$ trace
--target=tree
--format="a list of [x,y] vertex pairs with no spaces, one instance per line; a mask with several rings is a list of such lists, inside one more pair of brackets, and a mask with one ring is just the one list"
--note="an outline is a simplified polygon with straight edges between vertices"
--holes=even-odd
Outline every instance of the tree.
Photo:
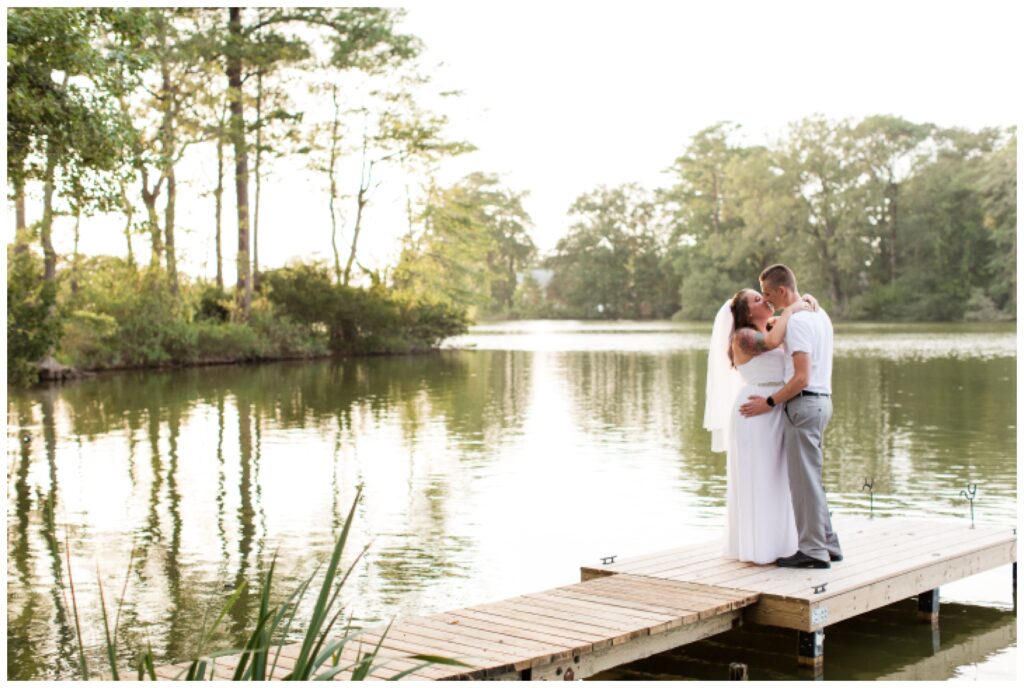
[[56,258],[51,237],[56,195],[75,196],[77,206],[94,205],[106,208],[117,195],[116,169],[121,165],[126,147],[126,126],[117,106],[117,96],[131,89],[137,73],[144,67],[143,58],[134,50],[144,19],[138,11],[125,9],[39,8],[14,8],[8,14],[8,175],[15,190],[16,205],[22,204],[26,179],[39,179],[43,184],[43,215],[39,227],[44,259],[43,279],[53,281],[56,274]]
[[[131,164],[138,175],[151,245],[150,267],[157,267],[164,261],[172,292],[178,289],[176,237],[177,183],[176,167],[189,147],[208,138],[210,133],[204,122],[203,106],[210,101],[208,85],[217,68],[206,32],[203,12],[192,9],[143,9],[147,27],[140,49],[155,69],[140,85],[138,92],[119,99],[122,114],[132,122]],[[161,195],[165,195],[162,230],[157,205]]]
[[547,259],[546,265],[555,271],[548,291],[572,313],[588,317],[615,318],[638,318],[667,317],[675,310],[675,283],[666,258],[668,223],[655,203],[653,194],[632,183],[611,189],[601,187],[578,198],[569,211],[576,219],[565,237],[559,241],[552,256]]
[[331,82],[312,86],[311,91],[316,94],[330,93],[332,108],[332,116],[329,122],[315,124],[309,131],[307,149],[310,153],[309,159],[312,169],[327,176],[328,209],[331,229],[331,245],[333,257],[333,271],[335,283],[341,285],[342,271],[337,241],[338,237],[339,205],[340,196],[338,180],[338,166],[343,154],[343,115],[339,98],[339,85],[335,80]]
[[355,198],[356,205],[351,244],[342,279],[343,284],[349,284],[353,264],[356,262],[357,248],[365,212],[374,192],[383,181],[379,176],[382,167],[391,164],[409,167],[416,160],[435,161],[441,157],[469,152],[473,147],[463,142],[449,142],[443,138],[443,131],[448,122],[447,117],[423,111],[417,105],[406,83],[399,90],[374,94],[377,108],[363,107],[359,111],[362,117],[362,127],[360,153],[361,169],[359,184]]
[[857,188],[860,178],[860,171],[850,155],[851,126],[846,122],[831,123],[822,117],[812,117],[791,126],[781,160],[792,196],[798,200],[801,210],[797,226],[794,256],[806,265],[813,266],[812,276],[827,286],[827,298],[837,313],[845,312],[855,282],[867,264],[873,248],[858,232],[858,218],[863,212],[863,207],[857,204]]
[[929,139],[934,127],[928,124],[915,124],[899,117],[887,116],[870,116],[858,123],[850,132],[853,162],[867,174],[868,182],[862,185],[863,196],[860,203],[866,211],[865,220],[870,228],[872,242],[877,240],[886,270],[881,276],[885,282],[892,283],[898,279],[901,270],[899,246],[900,193],[903,182],[913,174],[925,155],[924,143]]
[[[61,319],[52,316],[56,305],[56,281],[43,279],[43,265],[38,256],[29,250],[16,250],[18,242],[8,247],[7,300],[7,374],[8,384],[25,385],[38,381],[38,370],[35,364],[54,348],[59,339],[61,330]],[[27,240],[22,231],[21,241]]]
[[1017,183],[1016,172],[1017,150],[1016,128],[1011,128],[1007,142],[982,160],[980,166],[980,177],[977,183],[982,205],[982,224],[994,249],[987,268],[992,277],[986,291],[996,307],[1006,314],[1016,315],[1017,235]]
[[[745,148],[733,143],[740,127],[730,122],[720,122],[697,133],[669,170],[676,177],[672,186],[659,192],[658,198],[669,214],[671,225],[671,240],[668,258],[679,281],[680,316],[693,319],[712,318],[723,298],[732,294],[733,286],[751,283],[752,279],[780,249],[780,240],[791,228],[791,209],[786,202],[788,191],[780,181],[781,170],[777,157],[763,147]],[[722,284],[730,284],[726,293],[722,293]]]
[[498,176],[478,172],[469,175],[448,189],[433,189],[423,214],[423,231],[408,236],[393,277],[395,287],[401,293],[486,311],[494,307],[510,308],[517,274],[533,258],[536,250],[527,232],[530,220],[521,203],[524,194],[502,188]]
[[[250,246],[250,233],[248,148],[243,93],[243,67],[254,62],[254,52],[258,52],[257,36],[266,41],[268,35],[296,26],[322,30],[331,49],[330,63],[337,69],[357,68],[372,70],[411,58],[419,48],[413,36],[399,34],[394,31],[394,24],[400,12],[387,8],[280,8],[261,13],[254,23],[244,24],[241,8],[228,8],[228,37],[224,46],[225,70],[228,79],[229,129],[235,156],[235,176],[238,241],[236,301],[242,318],[248,317],[252,293]],[[294,49],[309,48],[302,35],[287,36],[278,33],[282,40],[290,41]]]
[[898,294],[908,302],[900,315],[917,320],[949,320],[962,318],[973,292],[991,283],[991,269],[995,252],[994,236],[985,228],[984,199],[981,188],[987,161],[991,161],[1001,135],[998,130],[984,130],[975,133],[956,129],[936,131],[938,148],[932,161],[917,172],[905,185],[904,204],[905,233],[903,241],[909,265],[916,266],[903,276]]
[[[533,262],[537,254],[537,249],[529,233],[529,228],[532,223],[522,204],[527,193],[516,193],[506,190],[498,190],[494,198],[493,211],[490,217],[489,229],[493,239],[494,250],[488,255],[488,264],[494,276],[491,288],[491,295],[492,306],[501,309],[505,314],[512,310],[519,275]],[[492,183],[499,183],[495,176]]]

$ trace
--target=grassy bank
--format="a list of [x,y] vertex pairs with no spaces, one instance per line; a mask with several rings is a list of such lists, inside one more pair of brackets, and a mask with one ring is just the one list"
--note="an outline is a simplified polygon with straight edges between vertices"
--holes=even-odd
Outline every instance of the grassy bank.
[[58,274],[55,283],[42,280],[41,260],[30,252],[8,251],[8,382],[29,385],[39,379],[38,362],[48,356],[73,369],[93,371],[130,368],[167,367],[310,358],[341,354],[404,354],[435,350],[445,338],[467,331],[466,312],[448,304],[425,301],[378,286],[364,289],[335,284],[324,266],[302,264],[263,273],[247,319],[239,316],[232,293],[207,282],[182,280],[174,287],[163,270],[140,268],[115,257],[92,257]]

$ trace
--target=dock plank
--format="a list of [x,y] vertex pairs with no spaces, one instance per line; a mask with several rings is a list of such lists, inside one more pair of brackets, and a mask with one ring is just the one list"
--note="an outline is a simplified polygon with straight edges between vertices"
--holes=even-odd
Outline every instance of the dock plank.
[[[845,558],[828,569],[785,569],[770,565],[760,566],[726,559],[723,555],[709,556],[707,546],[675,549],[670,557],[661,557],[655,565],[644,563],[634,569],[627,564],[599,568],[587,567],[586,575],[593,581],[610,580],[594,576],[640,575],[655,580],[685,581],[760,594],[760,599],[746,610],[745,617],[759,623],[809,630],[860,613],[976,572],[1015,560],[1016,535],[1010,528],[993,526],[970,527],[965,521],[929,521],[902,519],[837,520],[836,526],[842,540]],[[824,591],[814,592],[824,583]]]
[[[616,564],[580,567],[582,582],[460,609],[397,620],[386,633],[382,626],[362,631],[343,648],[339,665],[347,666],[382,642],[371,679],[391,679],[407,669],[417,670],[406,678],[419,680],[513,678],[542,678],[585,677],[604,669],[728,630],[742,620],[810,631],[999,565],[1016,561],[1016,532],[992,525],[970,529],[965,522],[894,519],[836,520],[846,558],[829,569],[784,569],[725,559],[720,538],[624,559]],[[279,679],[291,671],[302,644],[281,645],[279,665],[272,678]],[[445,656],[465,662],[466,667],[420,666],[413,654]],[[241,659],[238,655],[216,659],[216,678],[228,678]],[[180,678],[188,663],[157,667],[160,679]],[[336,679],[351,678],[351,669],[341,672]]]

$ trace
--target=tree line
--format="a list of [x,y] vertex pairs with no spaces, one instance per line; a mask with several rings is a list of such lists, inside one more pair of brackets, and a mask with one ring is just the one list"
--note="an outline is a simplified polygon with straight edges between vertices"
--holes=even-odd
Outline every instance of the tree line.
[[[47,355],[88,368],[353,352],[419,351],[464,328],[472,317],[709,318],[722,299],[772,262],[786,262],[838,318],[937,320],[1013,318],[1016,307],[1016,130],[997,128],[969,131],[881,116],[835,121],[817,115],[794,123],[772,144],[745,145],[739,125],[720,122],[694,135],[667,171],[669,184],[653,190],[634,184],[585,191],[568,210],[568,231],[547,256],[538,255],[524,190],[509,189],[498,176],[478,171],[446,187],[436,181],[444,160],[474,150],[472,143],[449,137],[447,115],[429,107],[457,94],[438,92],[420,61],[420,39],[399,30],[400,10],[387,8],[17,8],[8,10],[8,192],[15,209],[17,237],[8,248],[8,370],[21,379],[33,378],[34,363]],[[300,160],[322,178],[331,261],[264,269],[259,258],[261,206],[263,183],[284,158]],[[179,192],[187,153],[215,161],[214,183],[201,192],[215,200],[208,227],[215,247],[215,274],[191,277],[178,271]],[[358,258],[375,192],[386,181],[405,184],[405,222],[397,264],[370,270]],[[77,251],[83,219],[100,213],[122,217],[124,255],[84,257]],[[58,257],[52,239],[57,216],[72,218],[74,250]],[[39,218],[26,217],[28,193],[42,202]],[[236,281],[226,285],[224,265],[234,254]],[[346,186],[345,164],[359,168],[358,183]],[[303,105],[304,93],[317,99],[316,112]]]
[[817,115],[795,123],[772,145],[742,145],[739,125],[722,122],[698,132],[668,170],[671,184],[651,191],[632,185],[598,189],[580,197],[570,210],[576,221],[543,264],[553,272],[542,309],[548,313],[579,317],[709,319],[725,298],[741,286],[756,286],[756,277],[765,266],[781,261],[796,269],[802,289],[815,293],[832,313],[845,320],[1014,320],[1016,309],[1016,130],[992,127],[977,131],[914,123],[892,115],[833,121]]

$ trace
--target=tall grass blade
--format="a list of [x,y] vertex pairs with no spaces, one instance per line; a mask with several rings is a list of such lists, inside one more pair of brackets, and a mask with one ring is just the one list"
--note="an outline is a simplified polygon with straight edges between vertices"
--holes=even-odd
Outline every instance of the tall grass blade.
[[355,663],[346,665],[335,667],[316,676],[313,680],[320,681],[328,681],[334,679],[334,677],[346,671],[352,670],[358,665]]
[[[337,585],[326,607],[328,611],[333,607],[341,591],[343,586],[356,566],[368,550],[368,545],[359,553]],[[318,655],[332,628],[343,611],[343,609],[339,609],[323,629],[319,639],[312,653],[314,657]],[[309,676],[321,665],[314,662],[310,669]]]
[[105,605],[105,598],[99,568],[98,565],[96,572],[103,624],[104,628],[106,649],[107,656],[110,666],[112,680],[116,681],[120,680],[117,668],[116,653],[116,635],[113,640],[111,636],[107,612]]
[[156,681],[155,664],[151,646],[148,646],[145,653],[140,652],[138,675],[138,680],[142,681],[144,677],[144,673],[149,676],[150,680]]
[[361,661],[359,666],[353,671],[352,680],[364,680],[370,670],[372,662],[376,657],[393,624],[393,619],[385,629],[373,650]]
[[124,601],[125,600],[133,562],[134,562],[135,544],[133,541],[126,570],[124,583],[122,587],[121,595],[119,599],[116,613],[113,633],[116,640],[120,616]]
[[[314,661],[314,666],[319,667],[334,655],[343,651],[344,647],[354,636],[351,634],[346,634],[345,636],[331,643],[323,649]],[[334,663],[340,662],[340,653]]]
[[259,636],[257,640],[259,648],[254,654],[252,660],[252,679],[261,681],[265,680],[270,640],[272,634],[265,625],[272,615],[270,611],[270,595],[277,555],[275,553],[263,582],[260,605],[260,619],[266,620],[261,622],[262,628],[258,630]]
[[80,668],[83,680],[88,681],[88,669],[80,627],[80,623],[73,581],[70,558],[69,534],[65,528],[65,551],[70,591],[71,593],[72,606],[79,652]]
[[203,659],[196,659],[191,662],[188,669],[184,680],[189,681],[203,680],[205,673],[206,661]]
[[199,647],[196,654],[201,657],[206,646],[215,633],[221,622],[225,616],[235,604],[244,590],[246,583],[243,581],[222,608],[213,624],[210,628],[201,638]]
[[339,565],[342,551],[347,540],[358,504],[361,491],[361,487],[357,489],[355,498],[325,572],[325,577],[304,638],[300,652],[291,675],[292,680],[308,680],[311,669],[310,659],[314,654],[314,646],[322,643],[317,643],[317,639],[329,611],[328,602],[332,597],[337,597],[336,593],[332,596],[332,589]]
[[268,677],[272,679],[277,667],[278,662],[283,645],[293,624],[296,615],[299,608],[299,604],[303,598],[308,587],[319,571],[319,564],[310,576],[303,583],[289,598],[281,609],[282,614],[288,605],[295,598],[290,617],[283,631],[279,637],[281,644],[278,645],[274,658],[273,664]]
[[[267,646],[260,644],[265,642],[264,629],[271,616],[268,611],[259,621],[256,628],[248,640],[232,679],[234,681],[245,680],[251,676],[252,680],[264,680],[256,675],[256,663],[261,653],[265,661]],[[251,659],[252,663],[247,670],[247,665]]]

